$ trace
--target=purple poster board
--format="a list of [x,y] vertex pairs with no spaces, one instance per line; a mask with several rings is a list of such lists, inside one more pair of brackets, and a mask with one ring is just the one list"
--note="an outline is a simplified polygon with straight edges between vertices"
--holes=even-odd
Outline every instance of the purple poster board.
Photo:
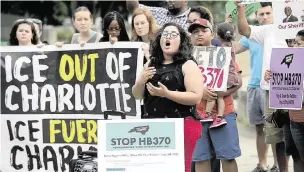
[[291,109],[298,110],[302,109],[303,86],[304,68],[304,62],[303,64],[304,56],[304,48],[272,48],[272,54],[270,64],[270,69],[272,74],[270,82],[269,106],[273,109]]

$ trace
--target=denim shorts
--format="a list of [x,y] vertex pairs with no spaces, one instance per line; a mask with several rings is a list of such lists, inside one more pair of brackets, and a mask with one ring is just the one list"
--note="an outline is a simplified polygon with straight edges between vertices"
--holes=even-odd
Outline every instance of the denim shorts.
[[239,138],[237,126],[236,121],[236,113],[230,113],[232,114],[224,115],[227,122],[227,124],[220,128],[212,129],[208,129],[212,123],[203,123],[203,130],[202,137],[197,141],[194,153],[193,154],[193,161],[196,162],[211,160],[214,157],[220,160],[232,160],[240,156],[241,156],[241,152],[239,144]]
[[248,87],[247,90],[247,110],[250,124],[253,125],[258,125],[266,123],[263,117],[264,113],[265,99],[265,90],[264,90],[260,88],[252,88]]

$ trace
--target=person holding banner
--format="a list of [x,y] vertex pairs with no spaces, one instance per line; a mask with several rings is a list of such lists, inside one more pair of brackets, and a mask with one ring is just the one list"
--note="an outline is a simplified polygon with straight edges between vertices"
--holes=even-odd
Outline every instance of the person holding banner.
[[[258,156],[259,161],[257,167],[253,170],[256,171],[260,169],[260,168],[265,169],[267,166],[267,162],[265,162],[267,158],[267,154],[265,154],[266,148],[268,146],[265,142],[265,134],[263,130],[265,126],[264,114],[265,104],[265,90],[260,87],[261,78],[262,76],[263,54],[264,46],[243,36],[238,43],[235,42],[234,44],[236,48],[236,54],[239,54],[249,49],[250,51],[250,79],[248,84],[247,93],[247,110],[250,124],[254,125],[256,129],[256,140]],[[269,6],[269,3],[260,3],[261,8],[257,9],[255,13],[256,18],[259,26],[271,24],[273,23],[272,10]],[[278,164],[275,145],[273,143],[272,149],[274,161],[274,165],[269,169],[273,172],[278,171]],[[233,21],[231,17],[227,16],[226,22],[232,24]]]
[[[213,17],[209,9],[202,7],[193,7],[190,12],[188,16],[188,23],[192,23],[197,20],[202,19],[208,20],[211,24],[212,26],[213,21]],[[203,46],[204,44],[203,39],[199,36],[194,34],[192,35],[191,33],[191,41],[194,46]],[[212,172],[220,172],[220,160],[219,160],[214,157],[211,160],[211,168]],[[192,172],[196,172],[195,169],[195,162],[193,162],[192,165]],[[211,41],[212,46],[217,46],[212,43],[215,41]],[[217,95],[214,93],[210,93],[212,94],[215,96]],[[214,40],[216,39],[211,39]],[[207,31],[209,31],[208,29]],[[207,32],[206,34],[208,34]]]
[[127,33],[126,28],[123,17],[122,17],[120,13],[116,11],[115,11],[107,13],[105,16],[104,16],[102,28],[103,28],[103,36],[100,40],[99,42],[106,42],[110,41],[112,43],[119,41],[130,41],[129,37]]
[[[286,41],[284,40],[277,39],[274,33],[275,26],[273,23],[273,17],[272,13],[273,11],[271,2],[267,2],[261,3],[262,9],[269,14],[269,17],[266,17],[265,20],[270,20],[271,24],[259,26],[252,26],[248,24],[245,13],[245,8],[240,0],[235,0],[238,10],[238,28],[241,35],[245,36],[251,40],[256,42],[264,46],[263,58],[262,73],[262,78],[264,78],[264,71],[270,67],[270,61],[272,49],[273,48],[287,47]],[[277,156],[278,165],[281,172],[288,170],[288,158],[285,154],[285,145],[283,139],[283,132],[282,128],[277,128],[273,125],[266,122],[264,129],[265,143],[268,144],[272,144],[273,149]],[[259,163],[256,169],[254,169],[254,172],[260,172],[267,171],[267,157],[268,145],[260,144],[262,145],[257,147],[259,156]],[[268,116],[272,114],[276,110],[270,109],[267,103],[269,100],[269,84],[262,79],[260,84],[262,89],[266,90],[265,99],[265,103],[264,116]],[[260,138],[260,142],[264,141]]]
[[37,45],[39,41],[37,33],[35,29],[35,27],[32,21],[28,19],[18,19],[13,25],[10,34],[10,36],[8,44],[10,46],[26,46]]
[[72,17],[73,23],[76,29],[79,33],[77,33],[73,34],[71,42],[71,44],[78,44],[78,43],[82,45],[85,43],[95,43],[99,41],[102,37],[103,36],[102,34],[92,30],[93,18],[93,16],[88,8],[84,6],[81,6],[76,9]]
[[[82,46],[86,43],[94,43],[99,42],[103,35],[102,34],[92,30],[93,18],[93,16],[88,8],[84,6],[79,6],[75,11],[72,17],[73,24],[76,29],[79,33],[77,33],[73,34],[71,41],[71,44],[79,44]],[[57,42],[54,44],[58,47],[62,47],[64,43],[62,42]]]
[[151,60],[146,63],[142,73],[137,79],[135,84],[132,89],[133,94],[136,99],[144,99],[144,104],[147,114],[142,118],[184,118],[185,159],[185,172],[190,172],[191,170],[192,155],[196,142],[201,136],[202,130],[200,121],[194,110],[195,105],[199,103],[203,95],[203,79],[198,66],[195,62],[192,53],[193,47],[187,34],[182,27],[174,23],[167,23],[160,29],[152,46],[152,53]]
[[[287,155],[291,155],[293,159],[294,168],[294,172],[299,172],[303,170],[304,166],[304,114],[304,108],[301,109],[303,110],[289,110],[289,113],[290,123],[283,126],[284,137],[285,145],[286,149],[285,150]],[[302,30],[297,33],[295,41],[294,47],[303,47],[304,49],[304,30]],[[272,71],[268,70],[265,73],[265,78],[264,76],[265,81],[269,83],[269,82],[271,78],[271,72]],[[304,105],[304,98],[302,104]]]
[[[197,141],[194,153],[193,154],[193,160],[196,164],[195,165],[195,172],[211,172],[211,166],[209,161],[213,158],[220,159],[223,167],[223,171],[228,172],[237,172],[237,165],[235,159],[241,155],[241,151],[239,146],[239,142],[238,131],[236,121],[236,115],[234,111],[233,99],[231,95],[240,88],[242,84],[241,80],[240,71],[237,65],[235,70],[238,72],[239,85],[238,85],[227,90],[227,92],[218,92],[215,96],[212,91],[207,88],[204,89],[204,95],[202,101],[197,106],[197,112],[199,116],[204,117],[206,113],[206,107],[207,101],[214,101],[218,98],[216,96],[224,97],[224,115],[227,122],[225,126],[215,129],[210,129],[210,125],[213,123],[203,123],[203,130],[202,137]],[[191,38],[194,45],[207,46],[211,46],[211,41],[213,38],[212,26],[207,20],[203,19],[199,19],[190,25],[188,30],[191,34]],[[214,114],[217,114],[217,108],[213,108]]]

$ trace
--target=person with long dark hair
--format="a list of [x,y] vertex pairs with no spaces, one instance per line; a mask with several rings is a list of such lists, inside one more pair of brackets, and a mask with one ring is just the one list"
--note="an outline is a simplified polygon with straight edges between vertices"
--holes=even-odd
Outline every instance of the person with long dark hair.
[[114,11],[106,14],[104,17],[102,25],[103,31],[103,36],[100,40],[100,42],[107,42],[109,41],[113,43],[113,42],[120,41],[130,41],[129,37],[127,33],[126,28],[123,17],[122,18],[121,14],[116,11]]
[[36,32],[35,27],[32,21],[27,19],[18,19],[13,25],[10,34],[10,36],[8,44],[10,46],[24,46],[37,45],[39,41],[38,36]]
[[196,142],[201,136],[202,131],[201,124],[195,110],[195,105],[199,103],[202,98],[204,88],[202,75],[192,55],[193,46],[192,45],[190,39],[184,29],[180,26],[174,23],[166,23],[159,31],[152,45],[151,60],[146,63],[143,72],[137,79],[135,84],[132,89],[133,94],[136,99],[144,99],[144,103],[146,114],[141,118],[184,118],[185,160],[185,171],[190,172],[191,170],[192,155]]

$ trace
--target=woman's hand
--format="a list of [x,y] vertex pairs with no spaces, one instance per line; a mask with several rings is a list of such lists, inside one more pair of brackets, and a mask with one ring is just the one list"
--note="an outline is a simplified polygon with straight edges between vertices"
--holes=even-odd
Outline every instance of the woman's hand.
[[156,69],[153,67],[144,67],[144,69],[138,81],[139,84],[145,84],[148,80],[152,78],[156,72]]
[[80,41],[79,43],[82,48],[86,43],[86,41]]
[[203,99],[207,101],[212,101],[217,99],[217,95],[218,94],[214,93],[214,91],[208,88],[204,88],[203,93]]
[[226,14],[226,18],[225,22],[229,24],[233,24],[233,20],[229,14]]
[[116,37],[112,37],[110,34],[109,36],[109,40],[111,44],[115,44],[113,43],[118,42],[118,38]]
[[159,82],[158,83],[159,87],[157,87],[153,86],[150,82],[145,85],[147,85],[147,89],[152,96],[166,97],[168,95],[169,91],[166,86]]
[[144,55],[147,61],[148,59],[149,61],[150,55],[150,50],[149,52],[150,46],[150,45],[146,43],[143,43],[142,45],[142,49],[144,53]]
[[269,81],[271,78],[271,71],[270,70],[266,70],[265,73],[264,79],[268,84],[269,82]]
[[45,44],[41,43],[40,43],[36,45],[37,48],[41,48],[44,47]]
[[64,44],[64,42],[57,42],[56,41],[55,46],[60,47],[62,47]]

